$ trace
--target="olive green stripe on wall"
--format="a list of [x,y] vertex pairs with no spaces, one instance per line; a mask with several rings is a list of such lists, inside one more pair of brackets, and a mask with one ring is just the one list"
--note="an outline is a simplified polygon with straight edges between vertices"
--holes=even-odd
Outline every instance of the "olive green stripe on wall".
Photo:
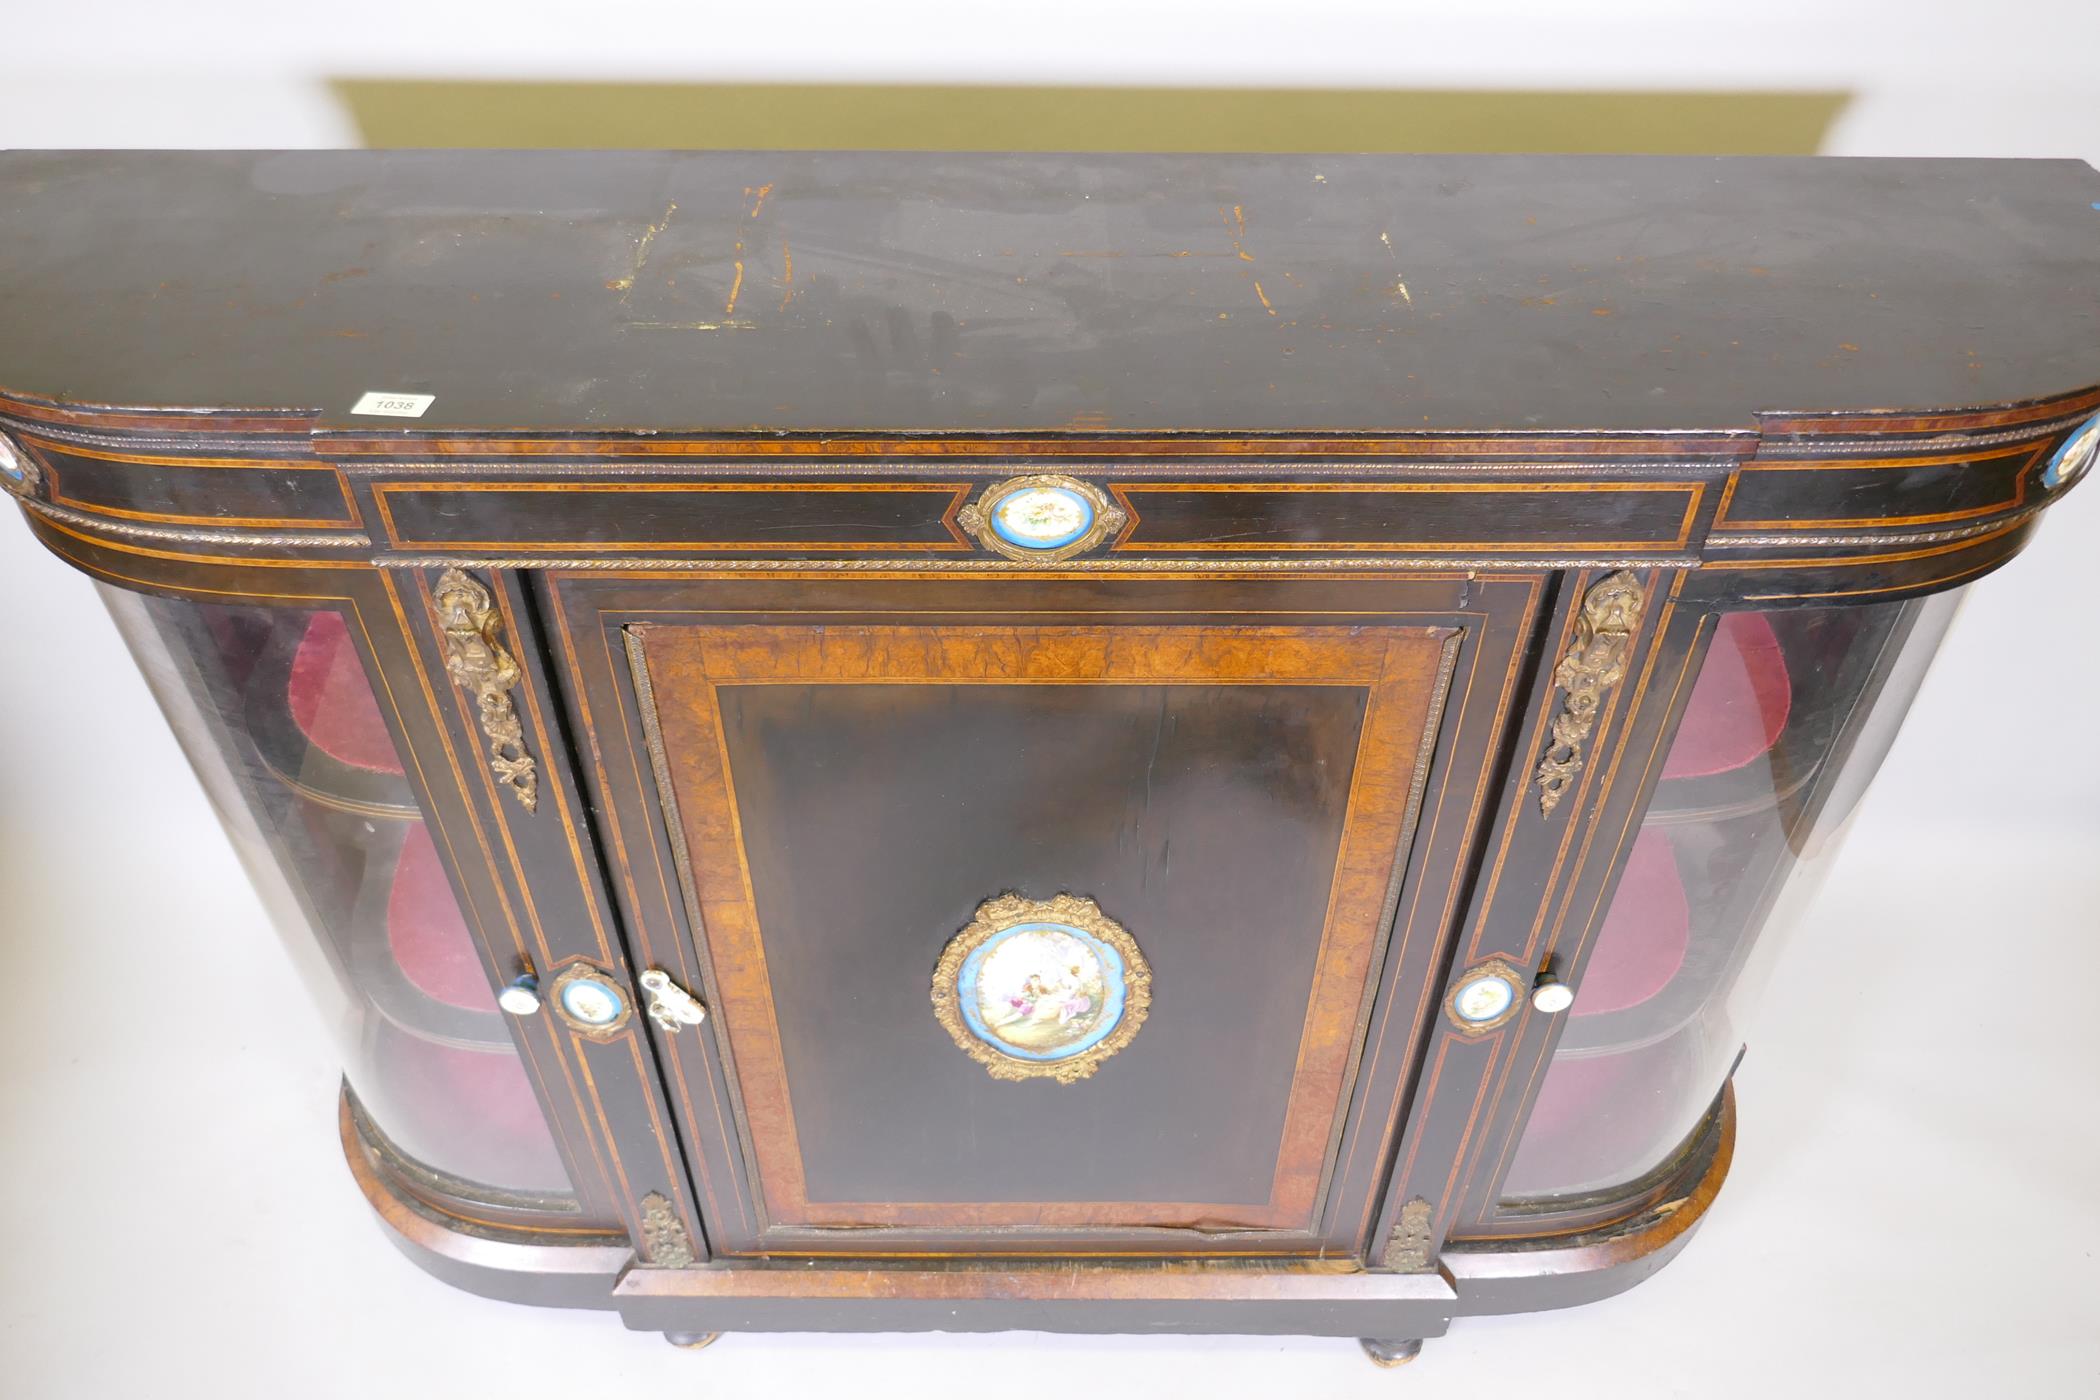
[[1157,151],[1763,154],[1813,154],[1848,99],[1842,92],[1591,92],[984,86],[554,83],[357,78],[330,84],[370,147],[439,147]]

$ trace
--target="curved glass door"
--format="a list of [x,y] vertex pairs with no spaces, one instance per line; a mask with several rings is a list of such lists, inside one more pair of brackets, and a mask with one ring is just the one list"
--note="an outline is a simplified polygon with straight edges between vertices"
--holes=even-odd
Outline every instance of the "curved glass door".
[[1812,893],[1921,681],[1959,595],[1949,593],[1907,603],[1722,613],[1602,928],[1575,983],[1577,994],[1502,1189],[1504,1199],[1577,1198],[1594,1194],[1628,1194],[1644,1177],[1675,1164],[1718,1095],[1743,1045],[1745,1021],[1795,909]]
[[453,1192],[567,1193],[569,1181],[445,869],[343,612],[172,601],[103,587],[103,595],[313,992],[339,1035],[348,1081],[363,1112],[396,1153]]

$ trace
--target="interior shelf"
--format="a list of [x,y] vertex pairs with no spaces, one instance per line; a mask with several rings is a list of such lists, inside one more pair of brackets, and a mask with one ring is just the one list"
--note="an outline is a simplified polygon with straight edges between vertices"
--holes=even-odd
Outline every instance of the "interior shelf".
[[1695,1102],[1708,1059],[1702,1024],[1695,1020],[1652,1042],[1595,1056],[1557,1056],[1551,1061],[1503,1188],[1505,1196],[1568,1195],[1618,1185],[1641,1173],[1645,1147],[1680,1140],[1689,1124],[1680,1122],[1686,1104]]
[[1911,631],[1903,612],[1806,609],[1729,613],[1721,617],[1661,772],[1651,808],[1620,873],[1611,904],[1585,962],[1504,1191],[1510,1198],[1567,1196],[1635,1181],[1682,1141],[1741,1048],[1740,1003],[1755,990],[1772,945],[1758,938],[1802,865],[1828,849],[1833,817],[1848,799],[1835,787],[1861,746],[1868,707]]
[[1793,705],[1796,687],[1787,650],[1768,615],[1741,611],[1721,618],[1669,754],[1645,819],[1650,826],[1714,820],[1776,806],[1801,789],[1814,776],[1815,756],[1825,751]]
[[1775,826],[1784,826],[1792,800],[1808,788],[1829,749],[1831,725],[1826,706],[1796,704],[1797,694],[1813,694],[1820,648],[1788,641],[1789,619],[1759,612],[1735,612],[1721,617],[1661,773],[1661,778],[1587,966],[1557,1053],[1570,1057],[1614,1055],[1667,1038],[1698,1015],[1712,993],[1735,974],[1751,923],[1744,896],[1765,884]]
[[1656,1039],[1696,1012],[1706,982],[1695,962],[1689,901],[1668,835],[1658,831],[1644,831],[1637,839],[1621,878],[1619,889],[1585,968],[1578,998],[1569,1013],[1558,1051],[1566,1055],[1606,1052]]
[[243,689],[244,716],[261,766],[286,792],[288,812],[314,849],[308,869],[330,871],[340,891],[327,924],[352,980],[380,1014],[405,1036],[468,1050],[511,1050],[510,1037],[484,969],[341,614],[323,611],[302,619],[303,626],[280,630],[259,648]]
[[510,1050],[512,1042],[483,965],[424,823],[407,825],[390,859],[376,850],[348,926],[348,949],[357,983],[381,1015],[403,1033],[432,1042],[470,1049]]
[[364,1071],[351,1082],[367,1102],[378,1092],[389,1116],[388,1135],[416,1160],[437,1163],[454,1176],[524,1188],[567,1188],[567,1178],[547,1122],[521,1059],[506,1042],[502,1049],[475,1049],[439,1042],[404,1031],[395,1022],[381,1019],[367,1023]]
[[136,647],[153,646],[192,702],[180,713],[213,763],[200,769],[238,841],[280,877],[262,886],[278,922],[294,942],[322,954],[303,963],[343,1040],[346,1080],[401,1160],[431,1175],[439,1194],[460,1195],[446,1181],[501,1192],[567,1192],[571,1184],[509,1018],[496,1008],[490,970],[466,919],[366,664],[343,613],[326,609],[130,602]]
[[274,777],[310,800],[336,811],[387,821],[416,821],[422,815],[341,614],[324,611],[313,613],[299,632],[276,634],[258,656],[243,692],[244,719],[259,759]]
[[1716,992],[1734,977],[1750,947],[1755,911],[1770,883],[1778,853],[1767,838],[1773,823],[1769,813],[1697,826],[1650,828],[1638,836],[1583,974],[1577,999],[1568,1016],[1556,1053],[1567,1058],[1614,1054],[1666,1038],[1700,1015]]

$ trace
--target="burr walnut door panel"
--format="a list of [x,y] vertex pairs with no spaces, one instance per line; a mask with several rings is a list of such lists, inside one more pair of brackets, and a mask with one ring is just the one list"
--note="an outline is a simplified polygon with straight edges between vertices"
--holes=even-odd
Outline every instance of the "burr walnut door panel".
[[[622,864],[643,966],[660,968],[706,1003],[709,1019],[663,1047],[717,1253],[1268,1253],[1356,1247],[1418,1030],[1484,745],[1534,591],[1511,582],[1456,610],[1444,586],[1268,587],[1259,600],[1309,608],[1305,617],[1187,611],[1188,590],[1119,589],[1121,609],[1045,607],[1073,588],[1019,598],[1011,588],[877,585],[799,618],[795,590],[750,581],[655,585],[558,579],[553,597]],[[1376,1017],[1382,980],[1400,991]]]

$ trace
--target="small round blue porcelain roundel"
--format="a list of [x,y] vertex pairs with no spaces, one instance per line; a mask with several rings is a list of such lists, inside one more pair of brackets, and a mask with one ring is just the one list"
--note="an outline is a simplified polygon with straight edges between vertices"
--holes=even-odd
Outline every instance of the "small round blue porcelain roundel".
[[12,445],[4,437],[0,437],[0,477],[15,485],[25,484],[28,477],[28,469],[26,464],[16,453]]
[[963,963],[957,982],[957,1002],[970,1031],[1005,1055],[1023,1060],[1056,1061],[1083,1054],[1107,1038],[1123,1018],[1126,1002],[1125,961],[1117,949],[1093,933],[1063,922],[1035,921],[1007,927],[973,950]]
[[1096,506],[1078,491],[1065,486],[1038,484],[1018,488],[1001,497],[990,511],[990,526],[1000,538],[1022,549],[1051,550],[1064,547],[1085,536],[1095,522]]
[[618,1019],[622,1012],[622,1002],[617,992],[604,983],[590,978],[578,978],[567,983],[561,991],[561,1003],[564,1011],[577,1022],[593,1026],[609,1025]]
[[1486,974],[1473,977],[1460,985],[1452,999],[1452,1009],[1459,1019],[1467,1023],[1478,1024],[1495,1021],[1509,1010],[1515,1000],[1517,989],[1510,981],[1500,975]]
[[2043,487],[2051,490],[2069,486],[2084,474],[2100,454],[2100,414],[2096,414],[2076,430],[2055,453],[2044,470],[2041,479]]

